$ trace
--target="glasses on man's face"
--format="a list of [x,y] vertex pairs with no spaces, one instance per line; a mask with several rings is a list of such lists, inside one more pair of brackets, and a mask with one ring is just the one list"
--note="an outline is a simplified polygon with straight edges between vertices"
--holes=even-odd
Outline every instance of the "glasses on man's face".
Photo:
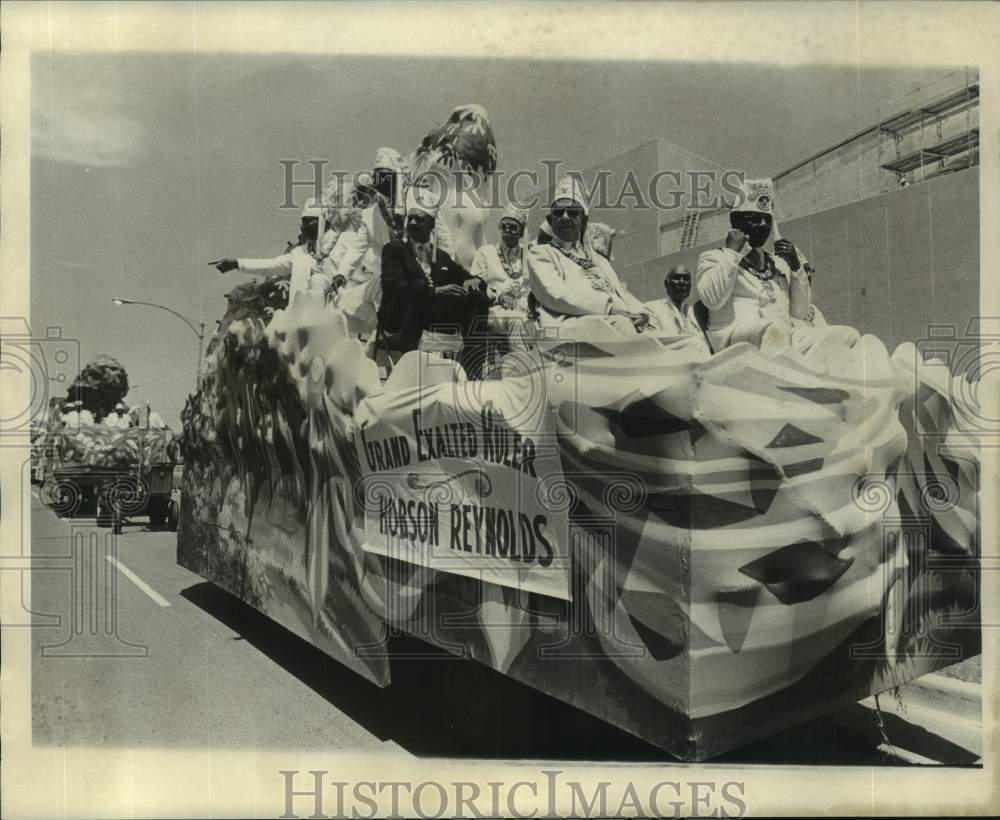
[[520,224],[513,222],[502,222],[499,226],[500,232],[510,234],[515,234],[519,232],[520,228]]
[[550,212],[552,217],[557,219],[565,216],[571,219],[579,219],[582,215],[582,209],[570,207],[553,207]]

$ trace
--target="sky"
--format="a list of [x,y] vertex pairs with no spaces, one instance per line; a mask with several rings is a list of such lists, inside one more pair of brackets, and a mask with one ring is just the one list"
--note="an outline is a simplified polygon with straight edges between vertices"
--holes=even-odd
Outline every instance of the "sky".
[[283,209],[282,159],[324,159],[346,171],[370,169],[376,147],[387,144],[407,153],[458,104],[478,103],[487,109],[496,135],[500,171],[536,168],[540,157],[563,159],[569,168],[588,168],[656,136],[752,177],[771,175],[873,123],[881,107],[953,69],[944,67],[888,68],[500,59],[435,59],[190,53],[34,53],[31,76],[32,121],[30,319],[35,336],[54,325],[79,342],[82,361],[106,352],[122,360],[133,386],[125,401],[149,400],[173,428],[180,429],[179,413],[193,385],[198,342],[195,334],[175,317],[153,308],[112,306],[112,296],[164,303],[194,322],[213,326],[225,309],[224,294],[241,280],[238,274],[221,276],[206,262],[226,256],[273,256],[297,235],[298,214]]

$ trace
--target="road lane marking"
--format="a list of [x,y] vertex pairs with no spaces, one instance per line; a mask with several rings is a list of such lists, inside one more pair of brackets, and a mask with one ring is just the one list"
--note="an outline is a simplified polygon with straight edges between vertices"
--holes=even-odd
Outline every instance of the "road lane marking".
[[107,555],[106,559],[120,571],[142,591],[156,603],[162,607],[168,607],[172,605],[145,582],[123,564],[111,555]]

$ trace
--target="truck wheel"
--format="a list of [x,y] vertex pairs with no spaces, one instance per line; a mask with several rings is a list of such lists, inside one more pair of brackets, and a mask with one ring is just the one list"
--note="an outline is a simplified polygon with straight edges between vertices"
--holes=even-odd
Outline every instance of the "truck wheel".
[[178,504],[175,500],[171,499],[168,505],[167,512],[167,525],[170,531],[176,532],[178,528],[179,514]]

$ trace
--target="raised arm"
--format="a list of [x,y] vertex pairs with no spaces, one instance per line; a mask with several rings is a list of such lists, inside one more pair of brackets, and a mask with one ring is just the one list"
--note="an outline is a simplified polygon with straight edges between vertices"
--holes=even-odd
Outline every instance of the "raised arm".
[[267,259],[247,258],[237,258],[237,265],[239,271],[256,275],[270,276],[291,275],[293,264],[291,252]]
[[697,296],[708,308],[717,309],[725,305],[731,295],[739,270],[740,254],[731,248],[707,250],[699,257],[697,272]]
[[795,319],[808,320],[811,303],[811,288],[805,268],[805,258],[789,240],[781,238],[775,242],[775,252],[774,257],[778,270],[787,277],[789,286],[790,315]]
[[812,301],[811,296],[811,287],[806,272],[801,268],[797,271],[789,271],[789,289],[790,315],[797,319],[808,319]]

